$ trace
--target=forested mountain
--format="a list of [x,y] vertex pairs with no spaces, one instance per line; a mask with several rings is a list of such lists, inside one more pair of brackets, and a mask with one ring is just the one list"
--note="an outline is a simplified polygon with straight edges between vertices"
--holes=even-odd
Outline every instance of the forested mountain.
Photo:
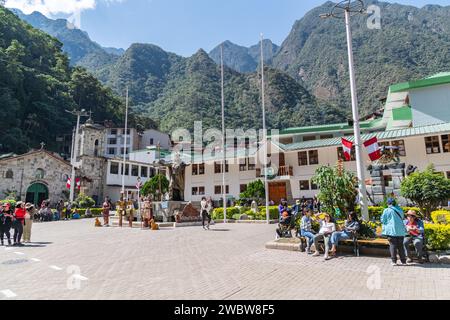
[[[153,119],[159,122],[162,130],[169,132],[177,128],[193,129],[194,121],[203,121],[204,128],[221,126],[221,105],[220,68],[208,55],[204,50],[200,50],[190,58],[184,58],[165,51],[153,45],[135,44],[111,67],[101,75],[110,87],[123,93],[127,84],[130,88],[130,93],[137,112],[147,114]],[[345,120],[345,115],[326,104],[318,106],[314,97],[291,77],[273,69],[267,69],[267,92],[268,122],[270,127],[277,128],[307,124],[324,123],[330,120]],[[227,126],[231,128],[262,128],[260,91],[260,78],[258,73],[242,74],[227,68],[225,74],[225,93]]]
[[62,44],[57,40],[25,23],[10,11],[0,6],[0,116],[3,121],[0,131],[0,153],[8,152],[25,153],[31,148],[39,147],[39,142],[45,142],[49,150],[57,150],[56,137],[63,134],[71,134],[75,119],[66,113],[66,109],[82,108],[92,110],[94,119],[100,121],[107,119],[119,122],[123,117],[122,101],[113,94],[112,90],[105,87],[95,78],[80,67],[70,68],[68,58],[61,50]]
[[[375,1],[365,1],[366,5],[375,4],[381,8],[381,29],[368,29],[367,24],[368,16],[356,16],[352,18],[353,40],[359,98],[363,113],[368,113],[380,107],[379,97],[386,96],[390,84],[420,78],[439,72],[450,70],[450,6],[444,7],[431,4],[420,9],[416,7]],[[301,83],[320,99],[331,101],[346,108],[350,103],[349,83],[345,26],[344,21],[337,19],[319,19],[320,14],[329,12],[334,3],[329,2],[312,10],[296,23],[274,59],[274,67],[289,74]]]
[[124,51],[123,49],[109,48],[104,48],[90,39],[89,35],[85,32],[77,28],[64,19],[53,20],[46,17],[42,14],[38,12],[34,12],[29,15],[23,14],[20,10],[14,9],[13,12],[17,14],[21,19],[27,22],[36,28],[41,30],[58,39],[63,43],[63,51],[69,55],[71,65],[76,65],[84,67],[90,70],[95,70],[109,64],[114,63],[117,59]]
[[[213,49],[208,55],[219,65],[221,61],[221,45],[223,48],[224,64],[234,70],[243,73],[249,73],[254,72],[257,70],[260,60],[260,43],[249,48],[235,44],[230,41],[225,41],[225,42]],[[273,44],[271,40],[267,39],[263,41],[264,58],[265,64],[271,64],[273,59],[279,48],[277,45]]]

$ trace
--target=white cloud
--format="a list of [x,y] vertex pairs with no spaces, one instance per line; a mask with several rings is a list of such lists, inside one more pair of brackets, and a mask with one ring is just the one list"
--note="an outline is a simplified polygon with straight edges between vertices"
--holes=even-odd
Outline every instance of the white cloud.
[[38,11],[47,16],[50,17],[57,14],[69,14],[67,15],[79,14],[85,10],[94,9],[98,1],[102,1],[107,3],[118,2],[122,2],[127,0],[6,0],[6,7],[12,8],[16,8],[20,10],[26,14],[29,14],[35,11]]

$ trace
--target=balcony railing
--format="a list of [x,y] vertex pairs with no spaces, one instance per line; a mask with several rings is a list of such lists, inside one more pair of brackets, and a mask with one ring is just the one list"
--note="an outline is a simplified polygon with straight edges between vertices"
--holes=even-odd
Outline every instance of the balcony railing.
[[291,166],[283,166],[279,168],[278,172],[278,176],[293,176],[293,167]]
[[[294,176],[293,167],[294,166],[283,166],[278,169],[278,171],[277,176],[281,177],[285,177],[287,176],[291,177]],[[262,177],[264,177],[264,170],[261,168],[257,168],[256,171],[256,176],[257,178]],[[269,169],[268,175],[271,176],[273,176],[273,170]]]

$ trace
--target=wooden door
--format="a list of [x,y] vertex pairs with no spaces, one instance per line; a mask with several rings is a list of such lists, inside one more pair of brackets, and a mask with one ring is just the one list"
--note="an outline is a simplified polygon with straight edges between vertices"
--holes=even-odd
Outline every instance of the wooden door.
[[281,203],[281,199],[287,199],[287,192],[286,183],[284,182],[275,182],[269,184],[269,199],[273,201],[277,204]]

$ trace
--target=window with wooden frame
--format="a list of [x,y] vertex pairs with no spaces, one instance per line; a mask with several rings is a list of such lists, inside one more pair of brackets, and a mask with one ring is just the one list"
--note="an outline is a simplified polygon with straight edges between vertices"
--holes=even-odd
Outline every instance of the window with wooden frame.
[[305,151],[300,151],[302,152],[298,152],[298,162],[299,166],[307,166],[308,164],[308,153]]
[[301,191],[305,191],[310,190],[310,184],[309,180],[303,180],[299,182],[300,189]]
[[443,135],[441,136],[442,142],[442,149],[444,153],[450,153],[450,135]]
[[438,136],[435,136],[431,137],[426,137],[425,139],[426,153],[429,154],[436,154],[440,153],[440,143],[439,138]]
[[309,160],[309,165],[318,165],[319,163],[319,159],[318,150],[311,150],[308,152]]

